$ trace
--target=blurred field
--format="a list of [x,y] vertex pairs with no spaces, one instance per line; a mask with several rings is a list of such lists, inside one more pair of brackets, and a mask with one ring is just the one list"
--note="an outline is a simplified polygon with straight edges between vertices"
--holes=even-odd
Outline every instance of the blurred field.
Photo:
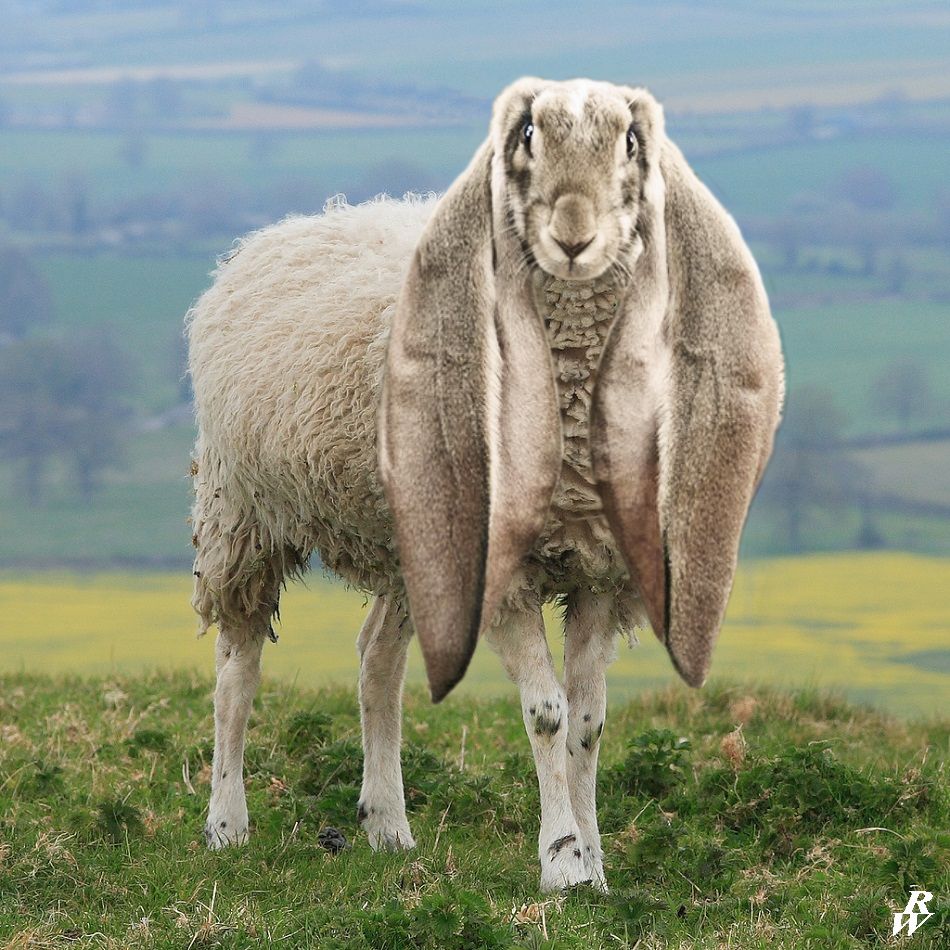
[[[838,688],[852,698],[905,714],[930,714],[946,708],[950,692],[950,603],[950,560],[901,554],[841,554],[744,562],[742,566],[714,664],[714,677]],[[107,674],[194,666],[212,669],[212,640],[193,641],[194,620],[188,604],[190,579],[184,574],[0,575],[0,671],[45,671]],[[367,606],[362,596],[313,575],[308,587],[292,586],[283,599],[280,643],[265,650],[265,673],[307,686],[356,682],[355,636]],[[675,675],[662,648],[647,630],[634,650],[623,648],[608,677],[614,701],[625,697],[645,686],[673,682]],[[481,646],[459,692],[484,696],[510,690],[496,657]],[[410,682],[423,683],[422,661],[414,644],[410,665]],[[561,648],[552,623],[552,645],[557,654]]]

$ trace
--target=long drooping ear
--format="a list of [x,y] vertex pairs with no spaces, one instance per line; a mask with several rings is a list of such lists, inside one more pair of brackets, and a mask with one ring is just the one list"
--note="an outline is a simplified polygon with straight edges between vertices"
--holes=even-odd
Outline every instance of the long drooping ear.
[[[599,371],[592,429],[593,456],[608,519],[641,592],[654,630],[666,646],[676,669],[688,684],[699,687],[705,680],[734,578],[741,532],[756,485],[768,459],[779,418],[783,391],[783,364],[778,335],[756,267],[735,224],[688,167],[680,152],[666,139],[659,158],[665,196],[653,267],[654,295],[633,293],[611,334]],[[650,268],[649,249],[641,263]]]
[[420,240],[393,317],[379,420],[380,473],[395,525],[396,540],[413,622],[420,640],[433,701],[439,702],[464,675],[482,626],[490,621],[517,565],[540,531],[558,472],[560,430],[550,358],[540,319],[530,306],[528,286],[513,279],[508,241],[494,238],[492,190],[492,145],[487,142],[439,203]]

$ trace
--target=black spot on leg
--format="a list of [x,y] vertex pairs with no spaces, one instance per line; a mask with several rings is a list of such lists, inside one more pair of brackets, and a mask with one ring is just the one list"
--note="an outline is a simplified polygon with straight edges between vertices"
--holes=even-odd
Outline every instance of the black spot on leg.
[[588,732],[581,740],[581,747],[584,749],[589,751],[600,739],[603,732],[604,724],[602,721],[595,731]]
[[222,779],[223,779],[227,778],[228,774],[228,772],[227,771],[223,771],[222,774]]
[[569,834],[557,839],[550,845],[548,851],[552,859],[567,845],[576,843],[576,836],[573,834]]
[[227,822],[224,820],[223,819],[220,823],[220,827],[222,828],[226,828],[227,826]]
[[573,751],[569,746],[568,748],[568,752],[571,757],[575,756]]
[[588,723],[591,719],[591,715],[592,714],[588,713],[583,715],[583,721]]
[[534,731],[536,735],[553,736],[560,730],[562,723],[561,707],[559,702],[544,700],[540,705],[540,709],[531,706],[529,713],[534,719]]
[[364,803],[360,802],[358,806],[357,818],[360,823],[364,822],[369,816],[369,811]]
[[560,715],[556,720],[541,713],[535,717],[535,721],[534,726],[536,735],[542,735],[553,736],[560,730],[562,723]]
[[581,857],[581,851],[578,849],[574,849],[573,854],[576,859],[580,859]]

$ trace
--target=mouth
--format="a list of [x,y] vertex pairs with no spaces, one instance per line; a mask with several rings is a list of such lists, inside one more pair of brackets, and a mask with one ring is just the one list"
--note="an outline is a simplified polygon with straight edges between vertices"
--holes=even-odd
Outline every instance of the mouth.
[[612,260],[607,253],[606,241],[599,232],[577,241],[558,239],[545,230],[531,247],[532,255],[540,268],[553,276],[566,281],[588,281],[600,276],[611,266]]
[[600,276],[612,266],[613,261],[605,255],[599,253],[590,260],[572,259],[563,254],[557,256],[547,253],[542,248],[533,247],[532,253],[535,263],[545,272],[559,279],[569,281],[587,281],[592,280]]

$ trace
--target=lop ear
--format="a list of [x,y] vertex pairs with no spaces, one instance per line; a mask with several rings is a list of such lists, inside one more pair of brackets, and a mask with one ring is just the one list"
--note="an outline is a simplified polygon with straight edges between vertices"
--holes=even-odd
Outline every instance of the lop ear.
[[[612,332],[599,372],[592,427],[592,453],[606,513],[632,575],[639,584],[652,627],[667,648],[677,672],[692,686],[701,686],[708,674],[713,650],[733,582],[741,533],[754,491],[768,459],[779,418],[783,391],[783,365],[778,335],[756,267],[734,222],[694,175],[675,146],[665,140],[659,164],[666,193],[652,266],[644,254],[645,280],[657,289],[652,298],[636,292]],[[651,306],[657,332],[645,340]]]
[[438,204],[420,240],[393,316],[379,419],[380,474],[395,524],[396,540],[412,618],[420,640],[433,701],[439,702],[464,675],[483,624],[490,621],[518,564],[541,530],[558,472],[560,432],[551,364],[543,327],[528,299],[529,287],[515,280],[514,250],[505,239],[494,240],[492,196],[492,147],[487,142]]

